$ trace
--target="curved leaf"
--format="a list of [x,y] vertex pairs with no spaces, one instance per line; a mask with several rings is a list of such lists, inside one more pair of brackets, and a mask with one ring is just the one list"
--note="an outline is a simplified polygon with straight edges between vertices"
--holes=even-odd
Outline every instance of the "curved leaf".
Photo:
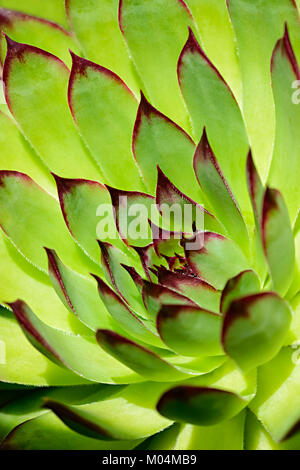
[[67,106],[67,91],[69,71],[64,64],[56,57],[47,52],[32,46],[15,42],[7,38],[8,49],[3,72],[6,100],[11,112],[25,135],[49,169],[63,176],[97,179],[102,178],[100,171],[93,160],[85,149],[75,127]]
[[106,383],[122,383],[139,382],[141,378],[105,353],[100,350],[92,336],[84,337],[72,335],[51,327],[40,321],[25,303],[19,300],[11,304],[13,311],[27,338],[32,344],[36,348],[53,362],[70,369],[80,376],[86,379],[97,382]]
[[161,111],[183,127],[189,127],[186,110],[180,92],[176,75],[176,66],[179,54],[185,41],[188,25],[194,24],[184,0],[153,0],[149,2],[137,2],[133,0],[121,0],[119,6],[119,19],[120,27],[125,39],[137,70],[149,98]]
[[203,242],[200,249],[196,250],[185,250],[185,253],[188,264],[193,272],[217,289],[223,289],[228,280],[246,269],[250,268],[249,263],[239,248],[237,247],[233,241],[216,233],[206,232],[198,234],[200,238],[200,243]]
[[73,63],[70,77],[68,94],[70,108],[81,135],[84,139],[101,169],[107,183],[126,189],[133,189],[142,190],[144,186],[140,177],[139,170],[133,157],[131,146],[131,137],[138,105],[136,98],[119,77],[108,69],[82,58],[72,53]]
[[110,314],[125,331],[132,336],[137,338],[146,343],[160,347],[162,346],[162,344],[157,336],[157,333],[154,331],[138,317],[136,315],[125,303],[103,280],[96,276],[94,276],[98,284],[98,290],[100,297]]
[[178,271],[179,272],[170,271],[161,267],[158,271],[158,279],[159,283],[167,287],[175,290],[197,303],[202,308],[210,310],[217,313],[219,310],[220,297],[221,293],[212,286],[200,278]]
[[[160,416],[155,409],[156,402],[162,391],[166,388],[166,384],[145,383],[134,385],[127,387],[116,395],[110,398],[78,406],[66,405],[56,400],[50,399],[45,401],[45,406],[50,409],[69,427],[75,431],[86,436],[102,440],[132,440],[146,437],[160,431],[170,425],[170,421]],[[117,409],[118,420],[115,415]]]
[[206,198],[213,209],[217,217],[220,219],[230,235],[244,251],[247,251],[249,242],[247,229],[244,220],[234,196],[229,187],[207,138],[206,130],[204,129],[201,140],[196,150],[194,158],[194,169],[196,176]]
[[172,349],[178,353],[183,355],[196,357],[205,355],[209,356],[218,355],[222,355],[223,351],[220,341],[221,328],[222,326],[221,316],[213,312],[196,307],[189,306],[163,305],[158,314],[157,319],[157,328],[160,335],[164,342]]
[[195,144],[185,131],[155,108],[149,102],[142,93],[137,115],[133,135],[133,152],[144,178],[148,191],[153,195],[155,191],[155,183],[157,174],[156,165],[165,173],[180,190],[194,199],[197,200],[201,194],[196,182],[191,166],[195,148]]
[[41,3],[40,0],[26,0],[24,3],[24,0],[0,0],[0,6],[6,8],[10,8],[19,11],[34,15],[40,17],[46,18],[49,20],[59,23],[65,27],[68,27],[67,22],[63,0],[53,0],[50,2],[45,3]]
[[99,344],[105,351],[123,364],[149,380],[161,382],[161,381],[165,382],[174,381],[189,377],[189,374],[197,374],[195,371],[186,370],[178,366],[174,366],[158,356],[157,354],[142,346],[112,331],[106,330],[98,330],[96,336]]
[[157,406],[158,411],[164,416],[175,421],[184,422],[202,426],[210,426],[231,418],[236,415],[246,406],[247,402],[231,392],[217,389],[202,387],[180,386],[168,391],[162,396]]
[[46,248],[46,252],[48,257],[48,267],[50,280],[58,296],[66,307],[86,325],[93,330],[110,326],[110,321],[106,310],[98,295],[97,287],[94,281],[75,272],[61,262],[55,251]]
[[181,53],[178,64],[178,74],[180,86],[191,117],[193,128],[193,134],[196,141],[200,139],[205,126],[211,144],[226,178],[235,195],[248,222],[251,222],[251,216],[244,169],[249,146],[242,115],[234,96],[223,78],[200,47],[191,29],[189,37]]
[[283,345],[291,320],[291,310],[287,303],[276,294],[271,292],[256,294],[241,298],[232,302],[225,316],[223,325],[222,338],[225,351],[230,355],[241,369],[247,371],[272,359],[279,351]]
[[225,314],[230,306],[231,302],[241,297],[259,292],[260,288],[260,281],[256,273],[252,270],[247,270],[240,273],[236,276],[230,279],[226,284],[222,292],[220,304],[220,309],[223,314]]
[[0,380],[7,383],[40,386],[45,386],[74,385],[87,383],[87,381],[70,371],[62,368],[53,363],[46,357],[39,353],[28,341],[10,312],[2,307],[0,309],[1,328],[0,333],[0,339],[5,346],[5,363],[0,365]]
[[71,238],[63,221],[57,201],[47,193],[25,174],[12,171],[0,171],[0,224],[3,231],[23,255],[27,259],[40,269],[47,272],[47,262],[46,255],[43,249],[44,246],[55,249],[66,264],[80,272],[86,273],[96,267],[84,254]]
[[[57,56],[69,65],[71,63],[68,50],[70,48],[78,49],[76,42],[70,33],[61,26],[48,20],[24,13],[24,9],[22,12],[0,8],[0,26],[2,31],[10,36],[12,39],[21,43],[26,43],[40,48]],[[6,51],[5,42],[1,37],[0,46],[0,52],[2,64],[4,60]],[[14,8],[10,4],[8,8]]]
[[272,80],[276,114],[276,129],[274,149],[268,180],[271,185],[282,192],[285,198],[292,222],[295,218],[300,205],[300,196],[299,183],[300,165],[298,156],[300,151],[299,136],[298,131],[300,124],[300,111],[298,99],[294,99],[293,94],[294,82],[299,88],[300,74],[300,70],[290,40],[287,28],[286,26],[283,38],[277,42],[272,58]]
[[133,63],[130,58],[119,27],[118,18],[118,0],[66,0],[66,9],[70,25],[76,36],[87,59],[89,59],[111,70],[120,76],[127,84],[131,88],[138,93],[138,87],[136,74]]
[[272,280],[275,289],[282,295],[286,294],[292,280],[295,264],[295,249],[292,229],[288,212],[285,202],[279,191],[273,189],[267,188],[264,198],[262,220],[262,233],[264,250],[269,267]]

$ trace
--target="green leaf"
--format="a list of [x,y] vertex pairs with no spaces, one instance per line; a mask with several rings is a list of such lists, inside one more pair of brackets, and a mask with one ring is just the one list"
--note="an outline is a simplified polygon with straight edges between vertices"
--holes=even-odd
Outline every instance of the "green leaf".
[[196,307],[196,305],[190,298],[183,295],[167,287],[147,281],[144,281],[144,283],[142,291],[142,295],[145,306],[151,316],[151,318],[155,319],[162,305],[187,305]]
[[81,179],[74,179],[64,178],[54,175],[56,182],[61,209],[66,224],[71,234],[80,246],[95,263],[100,264],[100,254],[97,239],[106,240],[122,248],[124,245],[121,241],[116,229],[109,193],[103,184],[93,181]]
[[[56,400],[50,399],[45,401],[45,406],[53,411],[68,427],[81,434],[90,437],[102,440],[128,440],[144,438],[161,431],[172,423],[168,420],[160,416],[155,409],[155,405],[162,391],[166,388],[166,384],[145,383],[134,385],[127,387],[116,395],[110,398],[78,406],[66,405]],[[116,419],[116,412],[117,411],[118,419]]]
[[247,402],[233,393],[228,391],[205,387],[179,386],[168,391],[162,396],[157,405],[158,411],[164,416],[172,420],[189,423],[202,426],[212,426],[224,420],[227,420],[236,415],[246,406]]
[[281,191],[284,195],[292,223],[295,218],[300,205],[300,196],[299,181],[300,167],[299,158],[300,146],[299,142],[300,110],[297,97],[296,102],[293,95],[294,82],[299,88],[300,72],[298,64],[292,48],[287,28],[286,26],[284,37],[277,42],[272,59],[272,80],[276,114],[276,129],[274,149],[268,180],[270,185]]
[[288,212],[285,202],[280,192],[273,189],[267,188],[265,194],[263,206],[262,227],[263,245],[271,276],[274,288],[282,295],[286,294],[292,280],[295,264],[295,249],[292,229]]
[[41,3],[40,0],[0,0],[0,6],[5,8],[9,8],[15,10],[23,12],[50,20],[59,23],[65,27],[68,27],[65,11],[64,4],[64,0],[51,0],[51,2]]
[[62,368],[56,365],[36,350],[28,341],[10,312],[2,307],[0,309],[1,328],[0,333],[0,339],[5,348],[5,362],[1,361],[0,366],[0,380],[8,383],[41,386],[73,385],[87,383],[87,381],[70,371]]
[[98,330],[96,336],[99,344],[105,351],[123,364],[149,380],[161,382],[162,381],[166,382],[179,380],[184,378],[188,378],[189,374],[198,374],[194,371],[190,371],[180,367],[171,364],[161,358],[155,353],[144,347],[112,331],[106,330]]
[[100,297],[110,314],[123,329],[126,332],[130,335],[144,342],[155,346],[162,347],[163,345],[159,339],[156,332],[149,328],[149,325],[143,322],[113,290],[101,279],[95,275],[95,278],[98,284],[98,290]]
[[197,303],[201,307],[215,312],[219,312],[219,306],[221,293],[212,286],[200,278],[181,272],[168,271],[166,268],[160,267],[158,270],[158,279],[159,283],[180,293]]
[[68,232],[61,214],[57,201],[47,193],[25,174],[12,171],[0,171],[0,223],[3,231],[27,260],[43,271],[47,272],[47,258],[43,248],[45,246],[55,249],[63,261],[72,268],[82,273],[86,273],[93,269],[97,269],[96,265],[89,260],[75,243]]
[[206,198],[213,209],[216,215],[225,227],[233,239],[247,253],[249,241],[247,229],[244,220],[237,202],[229,187],[207,138],[206,130],[204,129],[202,137],[195,154],[194,159],[194,169],[196,176]]
[[2,444],[1,450],[15,450],[20,449],[24,450],[28,449],[33,450],[109,450],[130,450],[137,446],[142,441],[109,441],[107,442],[89,438],[81,435],[73,431],[61,422],[54,414],[49,412],[44,415],[28,421],[22,424],[10,433]]
[[99,298],[96,283],[91,278],[85,277],[77,273],[62,263],[55,251],[46,248],[46,252],[48,257],[48,267],[50,280],[58,296],[66,307],[70,311],[75,315],[88,327],[94,331],[100,328],[105,328],[111,325],[110,319],[108,315],[105,307]]
[[[272,93],[270,75],[270,66],[273,49],[276,42],[283,33],[284,24],[286,20],[293,29],[295,40],[299,45],[299,18],[294,2],[287,0],[241,0],[228,0],[228,6],[236,38],[243,85],[243,109],[249,138],[253,153],[255,163],[264,183],[267,176],[273,150],[275,126],[274,103]],[[286,93],[290,93],[287,103],[290,103],[292,92],[290,83],[287,88]]]
[[255,294],[259,292],[261,287],[259,278],[253,270],[247,270],[240,273],[236,276],[230,279],[226,284],[222,292],[220,307],[221,313],[225,314],[230,306],[231,302],[247,295]]
[[[65,62],[68,65],[72,64],[68,52],[69,47],[77,51],[78,47],[71,34],[61,26],[48,20],[29,15],[22,12],[11,10],[7,10],[0,8],[0,20],[1,30],[16,41],[38,47],[46,51],[55,55]],[[1,61],[4,61],[6,49],[3,36],[1,39]],[[9,8],[13,8],[10,4]]]
[[2,112],[0,112],[0,137],[1,157],[0,170],[14,170],[26,173],[49,192],[54,195],[56,192],[53,180],[47,168],[29,145],[11,118]]
[[235,95],[239,100],[241,97],[241,81],[239,64],[234,32],[228,12],[226,0],[187,0],[186,2],[191,10],[193,16],[198,28],[201,43],[208,56],[218,69],[233,90]]
[[137,2],[133,0],[121,0],[119,8],[119,16],[120,26],[137,70],[149,98],[153,104],[169,117],[185,128],[189,127],[186,110],[181,96],[176,74],[176,68],[178,57],[186,39],[187,27],[194,24],[184,0],[176,0],[171,2],[167,0],[153,0],[149,2]]
[[3,77],[7,102],[13,115],[24,134],[49,169],[62,176],[77,177],[83,177],[91,179],[102,179],[101,174],[92,158],[83,146],[81,139],[77,132],[68,108],[67,95],[67,90],[69,75],[69,71],[64,64],[56,57],[40,49],[25,44],[21,44],[8,39],[8,50],[4,66]]
[[112,188],[106,185],[111,197],[111,201],[114,209],[114,214],[117,228],[120,236],[126,245],[145,246],[152,242],[151,231],[148,220],[151,219],[152,211],[156,213],[155,200],[153,196],[137,191],[125,191]]
[[86,58],[91,60],[111,70],[120,76],[130,88],[132,88],[137,94],[138,88],[136,73],[134,66],[130,58],[119,27],[118,18],[118,0],[66,0],[66,8],[68,17],[72,30],[74,31]]
[[258,392],[255,398],[250,405],[251,409],[256,415],[265,428],[276,442],[282,441],[291,437],[296,434],[300,417],[299,408],[300,373],[299,354],[298,347],[294,348],[287,347],[282,349],[278,355],[272,360],[258,369]]
[[211,426],[204,426],[182,425],[182,429],[176,441],[176,450],[180,450],[184,451],[189,450],[243,450],[243,448],[245,413],[243,411],[230,420],[223,421],[218,424]]
[[0,442],[7,436],[9,432],[22,423],[48,412],[43,407],[43,401],[46,397],[49,399],[62,401],[66,405],[79,405],[94,402],[92,401],[104,400],[109,398],[120,391],[124,386],[93,384],[91,385],[60,387],[40,387],[30,390],[28,386],[26,392],[18,396],[20,397],[14,399],[12,394],[10,401],[5,406],[1,408],[0,415]]
[[264,293],[247,296],[233,301],[228,309],[224,319],[222,337],[224,348],[227,354],[232,357],[239,367],[243,370],[247,371],[264,363],[272,359],[279,351],[283,345],[291,320],[291,310],[287,303],[276,294],[271,292]]
[[[131,260],[121,251],[109,243],[99,242],[99,244],[101,251],[101,260],[104,273],[107,281],[111,284],[122,299],[134,309],[143,315],[143,308],[139,292],[134,281],[126,269],[123,268],[122,265],[134,264],[135,260]],[[138,260],[136,264],[138,264]]]
[[68,94],[70,108],[80,133],[85,141],[102,171],[105,178],[105,182],[123,189],[142,190],[144,186],[140,176],[138,167],[133,157],[131,140],[138,104],[136,99],[132,93],[117,75],[105,68],[87,60],[72,54],[73,64],[70,77]]
[[180,354],[194,357],[206,355],[206,356],[221,355],[224,353],[220,342],[220,338],[222,323],[220,315],[198,307],[170,305],[163,305],[158,314],[157,319],[157,329],[163,341],[173,350]]
[[76,336],[51,327],[40,321],[24,302],[19,300],[10,304],[18,321],[26,336],[33,346],[52,361],[73,371],[80,376],[86,379],[97,382],[106,383],[122,383],[139,382],[141,378],[99,349],[93,336]]
[[185,253],[188,264],[193,272],[217,289],[223,289],[227,281],[236,275],[240,272],[250,268],[249,263],[241,251],[233,241],[216,233],[208,232],[203,232],[197,235],[199,238],[200,249],[186,249]]
[[180,190],[197,201],[202,196],[192,170],[192,161],[195,148],[194,143],[185,131],[151,105],[142,93],[133,134],[133,152],[144,178],[148,191],[154,195],[157,172],[156,166],[159,165],[160,168]]
[[300,437],[299,433],[286,440],[282,442],[278,443],[273,440],[271,436],[260,422],[255,416],[255,415],[248,410],[246,419],[245,428],[245,450],[300,450]]
[[172,214],[172,209],[175,208],[173,218],[174,226],[174,230],[185,232],[194,232],[194,223],[199,231],[203,229],[223,233],[224,229],[217,219],[201,205],[191,199],[179,190],[162,171],[158,165],[158,173],[156,191],[156,203],[164,221],[164,217],[171,218],[168,214]]
[[0,289],[0,303],[13,302],[16,298],[20,298],[29,303],[34,310],[38,310],[41,319],[50,325],[75,334],[88,334],[87,328],[65,307],[56,294],[47,275],[36,268],[23,257],[6,237],[2,232],[0,235],[0,255],[1,259],[0,270],[0,276],[1,280]]
[[252,222],[244,169],[249,146],[241,112],[233,94],[224,80],[200,47],[191,29],[190,35],[181,53],[178,64],[178,76],[181,89],[191,117],[193,128],[193,134],[197,143],[200,139],[205,126],[214,152],[216,153],[218,160],[226,178],[235,195],[248,222]]

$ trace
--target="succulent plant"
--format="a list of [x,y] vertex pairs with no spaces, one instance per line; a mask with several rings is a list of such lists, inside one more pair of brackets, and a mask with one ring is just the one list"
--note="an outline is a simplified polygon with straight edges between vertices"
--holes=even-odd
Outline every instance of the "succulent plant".
[[300,34],[298,5],[290,0],[75,0],[64,1],[0,0],[1,47],[4,93],[0,115],[0,225],[1,229],[0,342],[0,440],[4,449],[300,449],[300,371],[298,343],[300,339],[300,141],[299,136]]

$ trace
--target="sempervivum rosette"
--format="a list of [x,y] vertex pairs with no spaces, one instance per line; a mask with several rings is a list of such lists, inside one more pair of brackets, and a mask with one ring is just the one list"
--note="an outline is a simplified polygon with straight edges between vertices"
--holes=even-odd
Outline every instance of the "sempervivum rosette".
[[0,0],[1,48],[4,94],[0,117],[0,224],[1,228],[0,339],[0,437],[3,449],[300,449],[300,371],[298,345],[300,338],[300,220],[298,211],[300,204],[300,109],[298,101],[300,42],[299,14],[296,4],[288,0],[119,0],[69,0],[65,2],[54,0],[44,9],[36,1]]

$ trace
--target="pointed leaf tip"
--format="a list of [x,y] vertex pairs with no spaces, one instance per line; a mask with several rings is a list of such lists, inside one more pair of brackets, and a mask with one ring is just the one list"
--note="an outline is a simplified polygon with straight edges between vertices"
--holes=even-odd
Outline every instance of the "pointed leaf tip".
[[274,62],[277,55],[279,51],[288,58],[294,73],[297,79],[300,80],[300,71],[297,59],[296,57],[291,43],[287,22],[285,22],[284,34],[282,38],[278,40],[276,44],[272,55],[271,64],[271,72],[274,68]]

